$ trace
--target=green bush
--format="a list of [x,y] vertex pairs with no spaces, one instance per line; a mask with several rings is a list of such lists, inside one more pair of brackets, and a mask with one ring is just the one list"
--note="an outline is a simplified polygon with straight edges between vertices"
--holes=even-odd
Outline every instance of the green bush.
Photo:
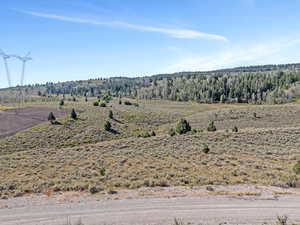
[[192,133],[194,134],[198,133],[198,130],[196,129],[192,129]]
[[106,107],[106,103],[105,102],[101,102],[103,103],[100,103],[100,107]]
[[64,100],[62,98],[59,103],[59,106],[63,106],[64,104]]
[[215,124],[214,126],[214,121],[211,121],[208,126],[207,131],[211,132],[215,132],[217,130]]
[[210,150],[207,144],[206,143],[203,147],[202,151],[203,153],[208,154]]
[[109,118],[112,119],[113,119],[113,114],[112,110],[109,110]]
[[190,131],[191,131],[191,127],[187,120],[183,119],[182,119],[177,123],[176,128],[176,132],[179,134],[184,134]]
[[147,131],[143,131],[139,133],[138,136],[139,137],[147,138],[152,136],[152,134]]
[[168,133],[169,133],[170,136],[175,136],[176,134],[176,132],[174,128],[171,128]]
[[150,133],[147,131],[145,131],[142,135],[142,137],[146,138],[151,137]]
[[48,118],[48,122],[49,120],[52,125],[56,119],[53,113],[54,112],[50,112]]
[[233,127],[232,132],[238,132],[238,129],[235,125],[234,128]]
[[94,101],[96,102],[93,102],[94,107],[95,106],[99,106],[99,102],[98,101]]
[[300,161],[298,161],[294,167],[293,169],[296,174],[299,175],[300,175]]
[[107,131],[110,131],[112,126],[111,127],[111,123],[109,121],[105,121],[104,125],[104,129]]
[[101,168],[100,171],[101,176],[105,176],[106,173],[106,169],[105,168]]
[[89,187],[89,191],[91,194],[95,194],[101,191],[104,191],[102,190],[104,189],[93,186],[90,186],[92,187]]
[[156,136],[156,135],[155,131],[152,131],[151,134],[151,136]]
[[125,101],[124,104],[127,105],[131,105],[133,104],[129,101]]
[[78,118],[76,113],[74,109],[72,109],[71,113],[71,117],[72,119],[77,120],[77,118]]

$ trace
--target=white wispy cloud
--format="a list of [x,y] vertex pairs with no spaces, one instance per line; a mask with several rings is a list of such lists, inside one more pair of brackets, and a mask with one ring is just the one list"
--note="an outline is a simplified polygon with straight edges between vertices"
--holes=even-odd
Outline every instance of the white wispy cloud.
[[[293,39],[285,38],[283,39],[278,39],[273,41],[251,44],[244,46],[240,46],[236,45],[229,48],[208,56],[197,55],[193,54],[184,56],[176,62],[166,68],[166,72],[191,71],[201,71],[212,70],[231,67],[249,65],[259,64],[278,63],[289,63],[293,60],[300,60],[299,56],[291,53],[291,49],[299,48],[300,43],[300,39],[297,38]],[[285,51],[290,52],[285,56]]]
[[226,37],[219,35],[200,32],[196,30],[186,29],[179,29],[165,28],[152,26],[148,26],[132,24],[120,21],[102,21],[94,19],[90,19],[78,17],[71,17],[60,15],[43,13],[30,11],[23,11],[17,10],[20,12],[34,16],[39,17],[68,22],[86,24],[102,26],[107,26],[119,28],[123,28],[140,31],[149,32],[154,32],[164,34],[174,38],[191,39],[206,39],[220,41],[227,41]]

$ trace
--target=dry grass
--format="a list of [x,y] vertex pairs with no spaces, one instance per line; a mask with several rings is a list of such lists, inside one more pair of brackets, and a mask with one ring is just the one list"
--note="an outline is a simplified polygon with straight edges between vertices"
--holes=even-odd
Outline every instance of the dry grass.
[[[13,136],[0,141],[0,181],[0,195],[12,195],[16,196],[26,193],[31,193],[59,191],[87,191],[94,187],[98,190],[104,190],[111,193],[115,190],[126,189],[135,189],[140,187],[169,186],[191,186],[229,184],[251,184],[287,186],[299,183],[299,178],[293,172],[292,168],[300,156],[300,105],[296,104],[280,106],[203,105],[191,103],[183,103],[164,101],[139,101],[140,107],[120,105],[115,100],[105,108],[92,106],[93,99],[86,104],[82,99],[78,102],[66,102],[66,109],[75,108],[79,113],[79,120],[73,121],[68,118],[61,119],[62,126],[52,126],[48,123],[44,123]],[[212,133],[204,132],[179,136],[169,137],[166,133],[166,129],[172,126],[181,117],[187,117],[193,127],[205,130],[209,120],[213,118],[219,131]],[[115,120],[111,120],[115,133],[103,131],[103,123],[108,117],[108,112],[111,108],[114,113]],[[144,130],[155,130],[158,136],[149,138],[136,138],[137,134]],[[58,103],[45,103],[37,102],[30,105],[53,107]],[[208,155],[201,151],[204,144],[208,145],[211,151]],[[238,133],[229,132],[233,125],[237,125],[239,129]],[[253,117],[254,111],[258,117]]]
[[2,105],[0,105],[0,110],[6,110],[14,108],[12,107]]
[[[67,191],[73,190],[77,191],[86,190],[93,186],[104,190],[133,189],[145,186],[190,186],[228,184],[238,184],[287,185],[291,179],[295,178],[292,167],[299,157],[298,146],[292,142],[283,150],[279,136],[290,137],[290,132],[274,132],[267,136],[275,142],[270,145],[263,145],[265,135],[251,134],[253,138],[250,144],[242,140],[247,140],[250,134],[246,133],[228,134],[219,133],[176,136],[174,137],[162,136],[145,139],[128,138],[119,140],[107,141],[101,143],[70,148],[29,150],[0,155],[0,180],[4,181],[1,185],[0,190],[3,195],[15,195],[19,193],[36,192],[42,192],[49,189]],[[202,153],[201,146],[205,143],[211,147],[211,154]]]

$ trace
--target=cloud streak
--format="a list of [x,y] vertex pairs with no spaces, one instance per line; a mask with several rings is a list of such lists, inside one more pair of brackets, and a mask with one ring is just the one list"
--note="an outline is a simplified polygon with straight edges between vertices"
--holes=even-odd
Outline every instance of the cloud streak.
[[101,26],[107,26],[117,28],[122,28],[139,31],[145,32],[149,32],[160,33],[166,35],[170,37],[184,39],[203,39],[219,41],[228,41],[226,37],[219,35],[200,32],[196,30],[186,29],[179,29],[165,28],[152,26],[148,26],[132,24],[120,21],[100,21],[95,19],[91,19],[76,17],[71,17],[54,14],[49,14],[37,12],[29,11],[22,11],[18,10],[18,11],[32,16],[39,17],[56,20],[75,23],[94,25]]
[[252,44],[245,46],[240,46],[236,45],[229,48],[208,56],[190,55],[186,55],[180,59],[175,63],[167,68],[166,69],[167,72],[189,71],[206,71],[225,68],[238,66],[242,66],[258,64],[281,63],[287,63],[293,60],[299,60],[299,57],[288,54],[287,57],[284,53],[288,50],[295,47],[300,45],[300,38],[293,39],[285,39],[270,41],[266,43],[258,43]]

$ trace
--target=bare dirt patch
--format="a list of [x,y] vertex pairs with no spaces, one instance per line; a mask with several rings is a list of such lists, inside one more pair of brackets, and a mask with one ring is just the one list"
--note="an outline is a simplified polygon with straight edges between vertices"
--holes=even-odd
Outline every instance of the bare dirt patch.
[[59,110],[51,108],[33,107],[28,107],[26,108],[18,109],[14,109],[2,111],[0,109],[0,138],[2,138],[16,134],[18,132],[34,126],[44,122],[47,121],[48,115],[51,111],[52,112],[54,113],[56,117],[62,117],[66,115],[66,112],[63,110]]

